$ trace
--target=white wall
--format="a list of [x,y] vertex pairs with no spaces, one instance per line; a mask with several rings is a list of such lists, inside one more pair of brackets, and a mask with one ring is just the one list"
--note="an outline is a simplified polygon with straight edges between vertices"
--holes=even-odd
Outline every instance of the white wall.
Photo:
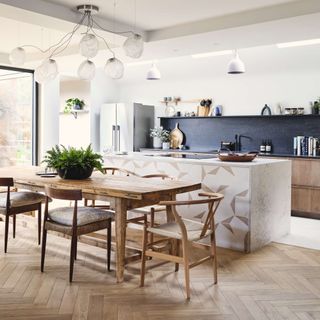
[[[133,101],[156,105],[157,116],[164,115],[165,106],[158,102],[166,96],[180,96],[184,100],[213,97],[215,105],[223,104],[223,115],[259,114],[262,108],[266,102],[273,110],[279,102],[283,107],[305,107],[307,112],[310,112],[310,102],[320,97],[320,46],[283,49],[279,49],[274,46],[267,46],[242,50],[240,54],[242,59],[246,64],[247,72],[241,75],[228,75],[226,71],[230,56],[223,56],[200,59],[195,59],[188,57],[160,60],[158,66],[162,74],[162,79],[158,81],[148,81],[144,79],[150,65],[138,66],[127,66],[126,71],[126,76],[119,84],[119,97],[122,102]],[[180,104],[177,108],[181,111],[196,111],[197,103],[193,104]]]
[[81,147],[87,147],[90,143],[90,112],[89,114],[91,108],[90,103],[90,82],[76,79],[77,80],[73,80],[61,81],[60,86],[60,112],[62,112],[66,103],[65,101],[70,98],[76,98],[83,99],[85,103],[85,109],[89,111],[88,113],[79,113],[76,120],[72,114],[66,114],[60,113],[59,120],[60,120],[59,143],[66,146]]
[[41,86],[40,91],[41,92],[40,97],[40,143],[39,158],[40,162],[41,162],[46,151],[50,149],[55,145],[59,143],[59,113],[60,101],[59,99],[60,95],[59,76],[56,79],[48,83]]

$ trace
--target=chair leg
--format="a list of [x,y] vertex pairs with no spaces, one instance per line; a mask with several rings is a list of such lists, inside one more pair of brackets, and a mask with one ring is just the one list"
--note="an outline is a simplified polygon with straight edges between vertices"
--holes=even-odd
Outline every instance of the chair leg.
[[69,278],[69,282],[72,282],[73,276],[74,263],[75,257],[76,242],[77,240],[76,236],[73,235],[71,241],[70,258]]
[[[150,215],[150,227],[154,227],[154,210],[151,210]],[[150,233],[150,243],[153,243],[154,241],[154,234],[152,233]]]
[[41,259],[41,272],[44,272],[44,266],[46,250],[47,231],[45,228],[45,222],[44,222],[42,234],[42,242]]
[[13,238],[15,238],[16,232],[16,214],[13,214]]
[[146,257],[147,243],[148,235],[146,222],[145,220],[145,224],[143,234],[142,254],[141,259],[141,263],[140,280],[140,286],[143,287],[144,285],[145,275]]
[[4,252],[7,253],[8,236],[9,226],[9,214],[6,214],[5,221],[5,235],[4,248]]
[[41,203],[39,204],[38,213],[38,245],[42,244],[41,243],[41,224],[42,220],[41,207]]
[[[176,250],[175,254],[176,256],[180,256],[180,240],[178,239],[177,238],[176,243],[175,247],[176,245]],[[175,263],[175,272],[179,271],[179,263]]]
[[84,199],[84,206],[87,207],[88,205],[88,200],[86,199]]
[[185,282],[187,299],[189,300],[190,298],[190,279],[189,260],[189,249],[188,242],[183,240],[182,239],[183,255],[184,264]]
[[218,280],[217,271],[218,266],[217,263],[216,244],[215,235],[213,232],[211,235],[211,246],[210,251],[213,261],[213,268],[214,284],[217,284]]
[[111,262],[111,244],[112,222],[110,217],[107,231],[107,267],[109,272],[111,270],[110,266]]
[[75,252],[74,254],[75,260],[77,260],[77,249],[78,245],[77,247],[78,241],[78,237],[76,237],[75,244],[75,250],[74,248]]

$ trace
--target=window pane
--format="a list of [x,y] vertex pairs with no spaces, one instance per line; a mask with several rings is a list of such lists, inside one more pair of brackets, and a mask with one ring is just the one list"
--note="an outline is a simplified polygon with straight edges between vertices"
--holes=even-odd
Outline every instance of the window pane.
[[0,69],[0,166],[4,166],[26,164],[32,165],[32,138],[33,84],[33,75],[29,73],[11,71]]

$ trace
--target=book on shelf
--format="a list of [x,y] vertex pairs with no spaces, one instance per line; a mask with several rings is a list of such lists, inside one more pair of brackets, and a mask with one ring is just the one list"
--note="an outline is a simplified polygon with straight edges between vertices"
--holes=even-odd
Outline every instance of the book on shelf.
[[303,136],[297,136],[293,138],[293,144],[294,154],[298,156],[318,156],[317,151],[319,148],[319,138]]

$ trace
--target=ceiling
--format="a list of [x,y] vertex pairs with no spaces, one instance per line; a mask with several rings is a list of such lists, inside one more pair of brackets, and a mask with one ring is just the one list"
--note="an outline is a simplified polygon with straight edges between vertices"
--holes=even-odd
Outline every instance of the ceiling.
[[94,4],[100,7],[99,15],[108,19],[112,19],[114,10],[114,2],[116,6],[116,20],[129,25],[134,25],[134,11],[136,1],[136,25],[140,28],[147,31],[161,29],[192,22],[198,21],[240,13],[250,10],[265,8],[280,4],[292,2],[296,0],[202,0],[135,0],[89,0],[82,2],[78,0],[45,0],[45,2],[58,4],[70,8],[74,8],[78,5],[83,3]]

